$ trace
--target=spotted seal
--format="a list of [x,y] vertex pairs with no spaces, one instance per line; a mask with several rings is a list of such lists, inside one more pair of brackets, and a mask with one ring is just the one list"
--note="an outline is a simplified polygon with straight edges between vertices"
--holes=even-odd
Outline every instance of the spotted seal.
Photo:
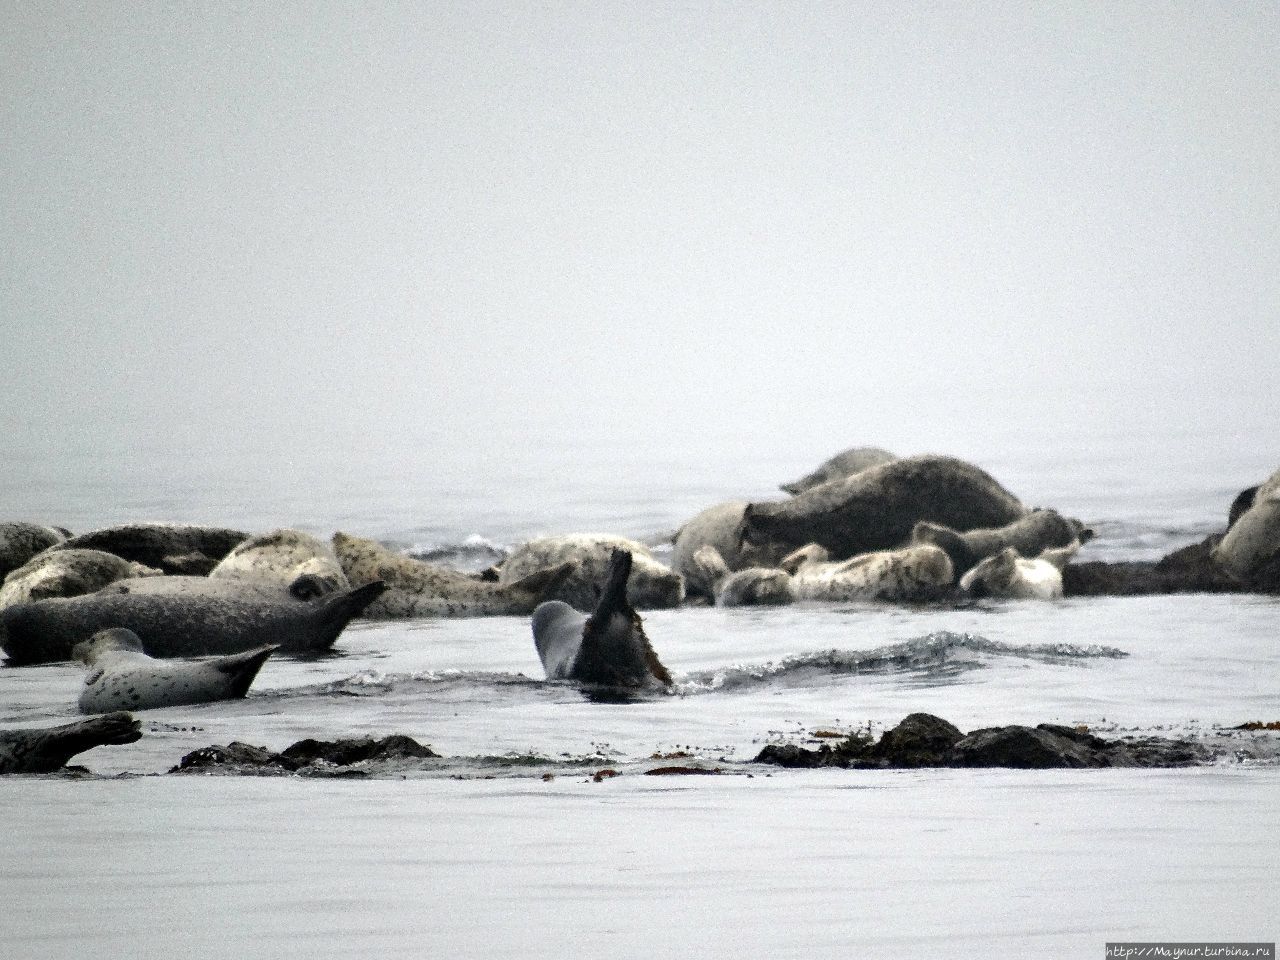
[[74,756],[97,746],[132,743],[141,738],[140,723],[128,712],[117,712],[57,727],[38,729],[16,729],[0,731],[0,774],[24,773],[29,774],[53,773],[60,769]]
[[749,606],[779,606],[795,602],[796,596],[790,573],[780,568],[748,567],[738,571],[730,571],[723,558],[713,546],[703,545],[695,553],[693,559],[701,582],[710,584],[710,593],[716,605],[726,607]]
[[129,560],[162,570],[167,574],[183,574],[206,575],[233,548],[249,536],[244,532],[220,527],[159,523],[143,523],[109,527],[71,537],[55,545],[54,549],[86,548],[103,550]]
[[22,664],[67,660],[76,644],[107,628],[123,627],[136,633],[151,657],[201,656],[231,654],[273,644],[290,653],[314,653],[329,649],[347,624],[381,594],[386,586],[379,582],[305,601],[299,601],[274,585],[174,576],[119,581],[95,593],[76,597],[40,600],[0,610],[0,645],[13,663]]
[[23,566],[39,553],[67,539],[71,535],[65,529],[26,522],[0,522],[0,583],[12,571]]
[[898,459],[894,454],[877,447],[855,447],[846,450],[828,459],[813,471],[797,480],[779,485],[781,490],[794,495],[824,483],[849,477],[869,468]]
[[587,617],[559,599],[542,603],[533,612],[532,629],[535,645],[548,680],[564,680],[613,687],[672,686],[672,678],[655,653],[644,631],[642,620],[627,600],[627,582],[632,566],[632,557],[627,551],[617,550],[612,556],[605,586],[592,614]]
[[1248,507],[1242,510],[1221,541],[1211,552],[1212,560],[1219,568],[1238,580],[1255,586],[1254,581],[1265,580],[1264,588],[1273,589],[1277,566],[1280,562],[1280,470],[1256,489]]
[[55,597],[70,597],[94,592],[112,583],[125,579],[161,575],[161,571],[103,551],[77,548],[42,552],[23,566],[11,572],[0,589],[0,609],[17,604]]
[[573,564],[564,564],[548,570],[542,570],[514,583],[504,584],[479,580],[456,571],[399,554],[374,541],[337,532],[332,540],[337,558],[348,578],[356,582],[373,577],[385,582],[388,588],[385,594],[364,612],[370,618],[448,617],[528,614],[572,572]]
[[920,544],[895,550],[868,552],[840,562],[829,562],[826,548],[810,543],[784,558],[779,565],[792,574],[793,589],[797,599],[833,602],[848,602],[876,600],[910,602],[936,599],[948,592],[954,581],[952,564],[946,552],[931,544]]
[[144,654],[142,641],[131,631],[120,627],[100,631],[74,647],[73,656],[90,667],[77,705],[82,713],[106,713],[122,709],[139,710],[243,698],[265,662],[279,646],[267,645],[235,654],[196,661],[155,659]]
[[1063,569],[1079,547],[1078,543],[1071,546],[1046,550],[1038,557],[1029,559],[1021,556],[1014,547],[1007,547],[984,559],[963,575],[959,582],[960,591],[974,597],[991,597],[1011,599],[1055,599],[1063,596]]
[[773,566],[777,558],[742,542],[743,515],[748,505],[747,501],[729,501],[705,509],[684,524],[677,532],[673,540],[672,569],[683,577],[687,594],[693,596],[714,597],[715,580],[709,579],[712,574],[705,565],[694,558],[702,547],[711,547],[731,572],[749,568]]
[[588,609],[594,606],[607,576],[613,550],[624,550],[632,554],[632,568],[627,590],[629,603],[639,609],[662,609],[676,607],[684,600],[684,578],[653,558],[647,547],[627,538],[601,534],[575,534],[538,538],[517,546],[498,568],[498,583],[510,585],[536,573],[569,562],[575,567],[549,599],[559,599],[579,609]]
[[917,522],[912,531],[911,542],[917,544],[933,544],[945,550],[951,559],[956,577],[960,577],[979,562],[1007,547],[1012,547],[1023,557],[1038,557],[1045,549],[1066,547],[1087,542],[1094,535],[1079,520],[1068,518],[1051,509],[1036,509],[1007,525],[997,528],[979,528],[961,532],[942,524],[925,521]]
[[247,538],[232,548],[209,574],[211,578],[253,578],[275,583],[290,590],[301,599],[351,588],[351,583],[343,570],[331,545],[305,532],[289,529],[279,529]]
[[780,556],[813,542],[825,547],[836,561],[872,551],[893,549],[909,541],[914,524],[924,519],[962,531],[983,527],[1002,527],[1025,515],[1027,511],[1017,499],[982,469],[953,457],[926,455],[901,459],[871,467],[851,477],[816,486],[786,501],[748,504],[742,516],[741,540],[760,550]]

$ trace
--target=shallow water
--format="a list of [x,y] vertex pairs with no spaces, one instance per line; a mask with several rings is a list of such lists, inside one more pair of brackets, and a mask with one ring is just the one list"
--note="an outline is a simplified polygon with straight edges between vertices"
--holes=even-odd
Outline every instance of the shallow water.
[[[457,955],[907,955],[1099,957],[1105,940],[1274,940],[1274,850],[1280,831],[1276,768],[1271,734],[1238,735],[1213,768],[1177,771],[851,773],[772,770],[748,762],[769,741],[811,742],[815,730],[882,729],[921,709],[968,728],[1011,722],[1084,724],[1101,733],[1176,733],[1207,737],[1247,720],[1280,720],[1280,599],[1198,595],[916,607],[807,605],[771,610],[690,608],[645,614],[647,633],[677,680],[676,692],[603,703],[572,685],[544,683],[525,617],[354,624],[323,659],[272,658],[245,701],[146,712],[141,742],[91,751],[79,760],[99,775],[162,773],[194,748],[237,740],[281,749],[297,739],[408,733],[448,758],[410,778],[354,782],[209,777],[100,779],[6,778],[0,793],[11,840],[0,852],[12,899],[0,932],[0,955],[75,957],[86,941],[138,956],[332,956],[391,951]],[[304,461],[254,474],[220,465],[12,462],[0,478],[12,515],[86,529],[114,521],[156,519],[352,531],[467,561],[466,540],[501,547],[538,533],[595,529],[654,539],[718,499],[764,496],[816,463],[723,450],[606,451],[569,446],[478,462],[457,451],[436,461],[351,458],[326,475]],[[1025,501],[1079,515],[1099,533],[1080,559],[1150,559],[1220,528],[1234,493],[1274,470],[1265,451],[1226,458],[1209,443],[1047,445],[1031,440],[975,458]],[[0,669],[0,727],[39,726],[72,720],[82,671],[71,663]],[[654,754],[681,753],[737,776],[656,779],[642,775]],[[596,784],[588,775],[608,766],[622,775]]]

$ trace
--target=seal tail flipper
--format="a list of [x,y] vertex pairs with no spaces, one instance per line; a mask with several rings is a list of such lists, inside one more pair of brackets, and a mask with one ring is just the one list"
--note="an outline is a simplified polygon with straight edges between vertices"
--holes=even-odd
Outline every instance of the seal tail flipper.
[[387,585],[383,580],[376,580],[361,586],[326,597],[324,601],[324,617],[331,622],[342,621],[345,627],[345,622],[357,616],[386,591]]
[[555,599],[559,599],[556,595],[560,588],[579,565],[571,561],[549,568],[536,571],[510,584],[511,590],[521,590],[533,594],[539,602]]
[[279,645],[268,645],[226,657],[219,660],[217,664],[217,670],[232,676],[231,698],[243,698],[264,664],[271,654],[279,649]]
[[594,612],[592,618],[603,624],[615,614],[630,616],[634,614],[627,597],[627,586],[632,566],[632,555],[629,551],[615,549],[612,554],[605,582]]
[[130,743],[141,738],[140,723],[128,712],[117,712],[103,715],[75,723],[43,730],[14,731],[20,738],[0,736],[0,748],[8,746],[9,750],[0,749],[0,773],[51,773],[63,767],[71,757],[97,746]]

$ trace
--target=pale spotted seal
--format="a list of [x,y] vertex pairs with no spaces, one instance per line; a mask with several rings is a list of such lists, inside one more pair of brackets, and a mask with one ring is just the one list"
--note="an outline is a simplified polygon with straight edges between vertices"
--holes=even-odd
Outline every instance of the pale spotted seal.
[[339,561],[348,578],[355,582],[374,577],[387,583],[387,592],[364,612],[370,618],[448,617],[528,614],[549,595],[553,595],[560,582],[572,572],[573,564],[563,564],[549,570],[542,570],[514,583],[506,584],[484,581],[444,567],[427,563],[392,551],[377,542],[337,532],[332,541]]
[[171,574],[206,575],[234,547],[249,536],[244,532],[218,527],[160,523],[143,523],[109,527],[72,537],[56,545],[55,549],[85,548],[102,550]]
[[925,521],[916,522],[912,532],[911,542],[933,544],[945,550],[952,561],[956,577],[960,577],[979,562],[1007,547],[1012,547],[1023,557],[1037,557],[1046,549],[1065,547],[1086,542],[1094,535],[1077,520],[1068,518],[1051,509],[1037,509],[1007,525],[997,528],[980,528],[961,532],[942,524]]
[[139,710],[210,702],[244,697],[265,661],[279,647],[268,645],[235,654],[196,661],[155,659],[144,654],[142,641],[129,629],[114,628],[100,631],[74,647],[73,654],[90,668],[77,706],[83,713],[105,713],[122,709]]
[[68,660],[74,646],[101,630],[120,626],[137,633],[149,655],[160,657],[222,655],[274,644],[289,653],[314,653],[329,649],[347,624],[386,589],[380,582],[302,602],[274,586],[198,577],[155,577],[117,582],[96,593],[70,598],[41,600],[0,610],[0,644],[12,662],[21,664]]
[[1045,550],[1040,556],[1032,559],[1022,557],[1014,547],[1007,547],[980,562],[960,578],[959,585],[961,591],[973,597],[992,597],[1010,599],[1055,599],[1063,596],[1063,569],[1079,547],[1078,543],[1070,546]]
[[1249,506],[1240,513],[1211,555],[1214,563],[1231,576],[1247,584],[1257,580],[1273,580],[1276,575],[1275,569],[1280,560],[1280,470],[1256,489]]
[[0,582],[12,571],[23,566],[35,556],[48,548],[66,540],[69,536],[68,532],[61,528],[45,526],[27,522],[0,522]]
[[813,471],[797,480],[779,485],[781,490],[794,495],[824,483],[849,477],[862,471],[898,459],[894,454],[877,447],[855,447],[846,450],[830,458]]
[[124,579],[160,575],[161,571],[102,551],[77,548],[42,552],[23,566],[11,572],[0,589],[0,608],[53,597],[70,597],[94,592],[110,584]]
[[749,606],[778,606],[795,602],[796,596],[791,574],[780,568],[748,567],[738,571],[731,571],[717,550],[709,545],[703,545],[694,553],[693,560],[700,581],[710,585],[710,593],[716,605],[726,607]]
[[594,606],[606,579],[613,550],[629,551],[633,558],[628,588],[629,603],[639,609],[661,609],[679,606],[685,594],[683,577],[654,559],[646,546],[626,538],[601,534],[576,534],[538,538],[517,546],[498,568],[499,584],[510,585],[538,572],[570,561],[575,567],[549,599],[558,599],[580,609],[588,609]]
[[51,773],[60,769],[74,756],[97,746],[132,743],[141,738],[140,723],[128,713],[118,712],[56,727],[40,729],[16,729],[0,731],[0,774],[24,773],[29,774]]
[[299,530],[279,529],[270,532],[250,537],[234,547],[208,575],[213,578],[252,578],[275,583],[283,589],[289,589],[301,599],[351,588],[351,583],[342,568],[331,545]]
[[632,563],[631,554],[617,550],[613,555],[603,592],[591,616],[584,615],[562,601],[554,600],[539,605],[532,615],[532,630],[535,644],[548,680],[567,680],[612,687],[671,686],[672,678],[655,653],[644,631],[641,619],[628,602],[626,587]]
[[946,552],[936,546],[924,544],[892,550],[870,552],[839,562],[829,562],[825,548],[810,543],[781,560],[782,568],[792,573],[793,589],[797,599],[833,602],[849,602],[877,600],[911,602],[937,599],[949,591],[954,581],[952,564]]
[[1020,502],[988,474],[973,465],[951,457],[929,455],[906,458],[872,467],[848,478],[813,487],[787,501],[750,504],[742,514],[742,541],[765,551],[780,551],[779,556],[812,542],[824,546],[837,561],[872,551],[896,548],[909,540],[914,525],[924,519],[962,531],[982,527],[1000,527],[1015,521],[1027,512]]
[[702,511],[682,526],[673,539],[672,569],[683,577],[687,593],[692,596],[713,597],[715,584],[705,566],[696,560],[695,556],[702,547],[710,547],[717,553],[731,572],[753,567],[767,567],[776,565],[776,559],[787,551],[778,552],[776,556],[743,543],[742,536],[743,515],[748,505],[746,501],[730,501],[713,506]]

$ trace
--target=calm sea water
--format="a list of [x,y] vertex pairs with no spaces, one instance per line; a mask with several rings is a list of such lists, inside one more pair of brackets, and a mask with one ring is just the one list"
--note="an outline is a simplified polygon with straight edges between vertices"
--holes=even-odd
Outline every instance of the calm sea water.
[[[0,850],[9,903],[0,927],[0,954],[18,957],[74,957],[90,942],[105,955],[212,957],[429,953],[442,956],[1101,956],[1106,940],[1274,940],[1280,770],[1246,739],[1216,767],[1191,771],[853,773],[766,771],[747,763],[765,742],[807,741],[816,729],[880,729],[922,709],[969,729],[998,723],[1057,721],[1108,731],[1206,734],[1248,720],[1280,720],[1280,600],[1258,597],[1184,596],[985,604],[959,609],[849,605],[756,610],[687,609],[646,614],[648,634],[678,680],[677,693],[601,704],[571,685],[544,683],[525,617],[352,625],[331,658],[270,661],[246,701],[148,712],[139,744],[94,750],[81,759],[102,779],[6,778],[0,790],[9,841]],[[338,528],[414,547],[455,548],[473,538],[502,548],[538,533],[604,531],[656,541],[703,507],[730,497],[764,498],[838,448],[751,450],[748,444],[681,438],[647,447],[596,439],[471,445],[425,435],[394,452],[355,446],[289,452],[217,450],[174,457],[159,449],[10,458],[0,475],[7,514],[82,529],[140,519],[225,523],[255,531],[288,524],[326,535]],[[977,461],[1029,504],[1053,506],[1086,520],[1099,533],[1081,559],[1150,559],[1221,528],[1232,496],[1275,470],[1280,454],[1220,434],[1153,438],[997,436],[939,449]],[[191,748],[239,740],[280,749],[296,739],[408,733],[450,758],[435,772],[373,782],[131,777],[165,771]],[[69,663],[0,671],[0,726],[35,726],[71,720],[82,671]],[[681,752],[735,775],[679,780],[641,776],[652,755]],[[608,766],[623,775],[596,783],[590,774]]]

